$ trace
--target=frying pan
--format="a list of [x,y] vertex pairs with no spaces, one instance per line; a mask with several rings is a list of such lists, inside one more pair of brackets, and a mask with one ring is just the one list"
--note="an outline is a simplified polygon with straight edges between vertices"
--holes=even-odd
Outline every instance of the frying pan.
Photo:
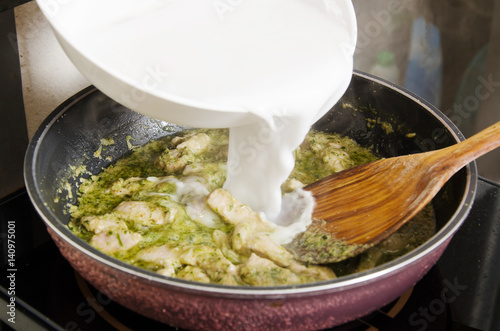
[[[473,162],[450,179],[432,202],[436,216],[437,232],[432,238],[414,250],[394,260],[366,271],[327,281],[293,286],[263,287],[236,287],[197,283],[161,276],[147,270],[132,266],[105,255],[74,235],[66,226],[69,220],[67,204],[76,202],[76,191],[80,179],[96,173],[130,150],[131,145],[139,145],[183,129],[183,127],[149,118],[134,112],[119,104],[91,86],[77,94],[58,107],[42,124],[31,141],[26,154],[24,173],[27,190],[34,205],[44,221],[50,234],[63,255],[80,274],[99,290],[120,304],[148,317],[175,327],[190,329],[202,329],[317,330],[339,325],[367,314],[394,300],[424,276],[440,257],[451,239],[466,217],[472,205],[477,184],[477,169]],[[354,72],[350,86],[342,98],[314,127],[320,130],[339,133],[350,137],[384,157],[420,152],[445,147],[465,139],[456,127],[438,110],[418,97],[392,84],[360,72]],[[93,155],[100,145],[100,138],[111,138],[116,142],[98,157]]]

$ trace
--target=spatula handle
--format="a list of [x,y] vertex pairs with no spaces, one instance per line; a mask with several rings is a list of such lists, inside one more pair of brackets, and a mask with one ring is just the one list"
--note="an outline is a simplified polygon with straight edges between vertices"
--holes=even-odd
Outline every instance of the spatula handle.
[[449,164],[454,166],[456,171],[457,170],[483,155],[500,146],[500,121],[485,129],[471,137],[455,145],[440,150],[443,154],[442,156],[449,160]]

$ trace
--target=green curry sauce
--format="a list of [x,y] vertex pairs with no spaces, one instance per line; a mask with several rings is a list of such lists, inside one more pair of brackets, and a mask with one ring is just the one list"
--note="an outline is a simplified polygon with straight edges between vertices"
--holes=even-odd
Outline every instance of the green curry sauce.
[[[404,254],[427,240],[435,231],[432,209],[428,208],[415,219],[378,245],[354,258],[326,266],[305,265],[295,260],[291,254],[267,237],[274,229],[257,214],[220,189],[225,182],[228,144],[228,129],[188,130],[154,141],[134,150],[102,171],[81,183],[78,194],[78,203],[70,208],[71,220],[68,226],[77,235],[101,251],[125,262],[166,276],[200,282],[230,285],[249,285],[270,286],[296,284],[325,280],[370,268]],[[358,145],[351,139],[312,130],[295,153],[296,167],[282,187],[283,194],[339,171],[378,159],[369,150]],[[207,195],[213,196],[208,203]]]

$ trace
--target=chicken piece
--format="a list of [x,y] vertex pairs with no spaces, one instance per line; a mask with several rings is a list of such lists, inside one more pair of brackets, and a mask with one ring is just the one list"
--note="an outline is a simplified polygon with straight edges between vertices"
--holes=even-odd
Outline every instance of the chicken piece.
[[213,234],[212,232],[212,237],[214,242],[221,251],[225,257],[233,263],[239,264],[243,262],[242,260],[242,256],[241,256],[231,248],[229,237],[225,232],[218,230],[214,230]]
[[176,274],[177,278],[180,278],[185,280],[194,281],[205,283],[210,283],[210,278],[201,268],[193,266],[188,265]]
[[285,267],[289,266],[293,259],[293,255],[280,245],[271,239],[267,234],[258,233],[251,237],[246,245],[250,251],[262,257],[264,257],[272,261],[276,264],[280,266]]
[[269,259],[281,266],[287,266],[293,258],[293,255],[290,253],[280,245],[274,241],[265,233],[264,234],[256,223],[248,221],[244,221],[235,226],[232,236],[232,246],[235,251],[248,257],[251,253],[255,253],[262,257],[268,258]]
[[111,185],[110,192],[114,195],[119,195],[117,196],[126,195],[130,195],[142,189],[144,184],[143,181],[145,179],[138,177],[131,177],[126,179],[121,178],[116,181]]
[[167,213],[160,207],[150,203],[143,201],[123,201],[113,210],[113,214],[124,219],[144,225],[159,225],[167,223],[170,223],[174,220],[175,214],[167,212]]
[[251,253],[255,253],[261,256],[271,260],[275,263],[281,266],[288,266],[293,259],[293,255],[290,253],[280,245],[271,239],[267,234],[260,232],[255,223],[248,221],[244,221],[235,226],[232,237],[232,246],[235,251],[248,257]]
[[239,280],[238,271],[237,267],[226,258],[218,248],[202,245],[193,246],[185,246],[182,250],[180,258],[181,263],[199,267],[204,270],[213,282],[230,285],[236,285]]
[[222,186],[225,181],[226,177],[226,171],[227,167],[225,163],[219,163],[197,162],[190,164],[186,165],[182,173],[184,177],[185,176],[193,176],[202,177],[205,179],[207,188],[210,191]]
[[325,149],[324,140],[319,137],[316,135],[312,136],[307,136],[302,145],[305,148],[309,147],[312,151],[316,152],[320,152]]
[[93,236],[90,241],[91,245],[96,248],[107,254],[116,253],[120,251],[126,251],[138,244],[141,239],[141,235],[137,233],[120,231],[113,232],[109,231],[111,232],[101,233]]
[[173,137],[173,138],[170,143],[171,143],[171,146],[175,147],[184,141],[188,139],[195,134],[187,134],[189,135],[181,136],[177,136]]
[[218,284],[224,285],[239,286],[244,284],[239,275],[240,274],[222,274],[221,277],[217,281]]
[[188,150],[192,152],[193,153],[199,153],[205,150],[210,143],[210,138],[207,134],[203,133],[198,133],[188,137],[189,138],[185,140],[176,146],[176,149],[181,150]]
[[168,272],[172,275],[175,274],[175,268],[181,267],[181,263],[179,262],[180,254],[179,249],[172,248],[166,245],[159,246],[151,246],[141,250],[137,253],[135,258],[143,261],[153,263],[167,270],[163,272]]
[[270,286],[288,284],[301,284],[301,279],[290,270],[280,267],[271,261],[267,259],[260,257],[255,254],[252,254],[248,260],[240,269],[240,276],[243,281],[249,285],[264,286]]
[[175,274],[175,270],[184,265],[198,268],[206,274],[210,279],[213,282],[229,285],[236,285],[240,283],[237,267],[227,260],[220,250],[213,247],[201,245],[190,245],[177,247],[173,248],[167,245],[144,248],[136,254],[136,259],[155,264],[163,268],[158,271],[165,275],[179,277],[179,275]]
[[224,232],[220,230],[214,230],[212,234],[212,237],[214,242],[221,251],[231,249],[229,242],[229,238],[227,234]]
[[166,277],[175,277],[175,268],[174,268],[171,266],[157,270],[157,273]]
[[157,164],[162,168],[169,173],[177,173],[183,170],[188,163],[192,162],[194,156],[188,151],[180,151],[176,149],[171,150],[167,149],[159,156],[157,160]]
[[280,245],[265,234],[275,229],[271,224],[264,222],[257,213],[231,196],[227,190],[221,189],[217,189],[210,194],[207,199],[207,204],[227,222],[236,225],[233,232],[232,239],[232,246],[235,251],[248,257],[252,252],[269,259],[281,266],[287,266],[293,258],[292,254],[287,251]]
[[195,156],[206,149],[210,142],[210,137],[204,133],[200,133],[186,137],[176,137],[171,141],[175,145],[175,149],[166,149],[158,158],[156,162],[162,168],[168,172],[177,173],[181,171],[190,163],[195,162]]
[[310,265],[306,266],[294,260],[288,267],[288,269],[303,278],[308,280],[304,282],[309,282],[327,280],[337,278],[333,270],[327,267],[318,265]]
[[243,221],[251,222],[256,224],[256,229],[262,229],[261,231],[272,231],[272,225],[263,222],[258,213],[254,212],[250,208],[233,197],[231,195],[226,189],[216,189],[207,196],[207,204],[228,223],[235,225]]
[[94,234],[98,234],[106,232],[115,231],[123,231],[127,230],[127,225],[122,221],[112,215],[107,214],[98,216],[94,215],[85,216],[81,220],[82,225],[88,230],[94,232]]
[[323,163],[324,161],[326,167],[335,173],[338,172],[342,171],[349,167],[349,163],[350,159],[349,155],[346,152],[339,150],[340,151],[330,152],[323,156]]

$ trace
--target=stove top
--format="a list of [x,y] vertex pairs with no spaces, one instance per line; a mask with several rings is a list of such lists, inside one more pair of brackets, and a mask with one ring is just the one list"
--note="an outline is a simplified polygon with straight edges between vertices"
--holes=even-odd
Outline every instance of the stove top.
[[[2,262],[5,272],[0,281],[0,304],[6,312],[2,312],[0,330],[137,330],[174,329],[146,318],[122,307],[94,288],[75,272],[62,256],[50,238],[42,221],[34,209],[25,190],[22,189],[0,200],[0,214]],[[367,316],[333,329],[342,331],[363,330],[500,330],[500,227],[500,185],[480,177],[476,199],[469,216],[450,244],[440,260],[421,281],[395,301]]]

